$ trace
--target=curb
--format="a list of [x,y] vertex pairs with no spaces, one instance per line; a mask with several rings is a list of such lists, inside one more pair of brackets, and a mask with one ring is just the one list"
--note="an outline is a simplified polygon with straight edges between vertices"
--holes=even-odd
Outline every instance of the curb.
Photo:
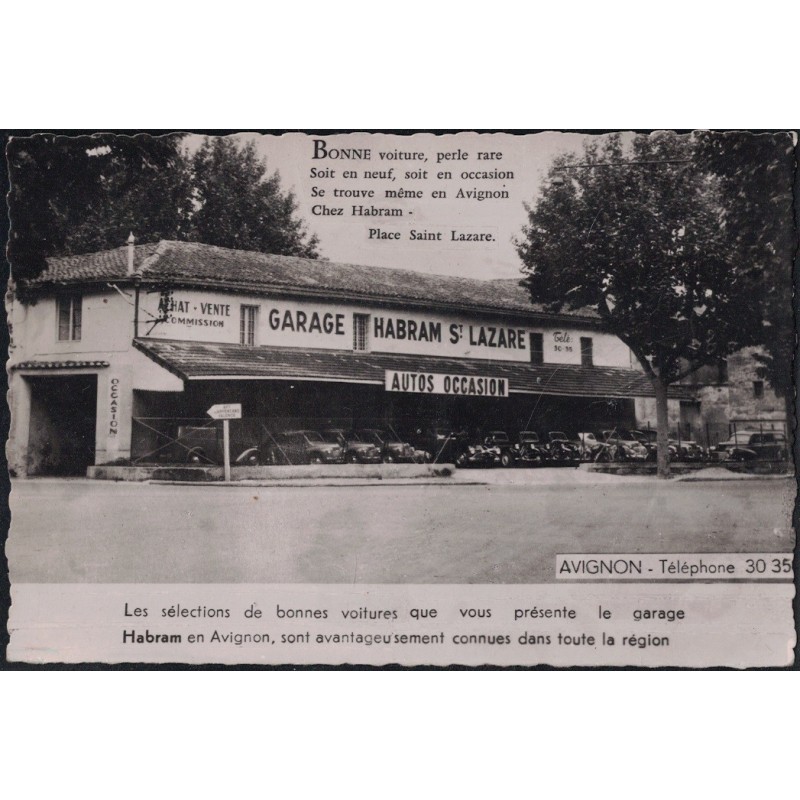
[[270,481],[244,480],[227,482],[221,481],[182,481],[150,480],[143,482],[149,485],[163,485],[228,488],[274,488],[278,487],[299,488],[347,487],[439,486],[490,485],[486,482],[480,481],[451,481],[440,479],[341,479],[337,481],[321,479],[309,479],[305,481],[294,479],[274,480]]
[[731,477],[715,477],[711,476],[707,477],[696,475],[679,476],[673,479],[676,482],[722,482],[741,481],[764,480],[795,480],[795,475],[775,474],[765,474],[761,475],[742,473],[732,473]]
[[[196,481],[148,480],[137,483],[148,485],[160,485],[229,488],[280,488],[368,487],[423,486],[484,486],[541,489],[555,487],[560,488],[588,486],[606,486],[613,485],[606,482],[590,481],[573,484],[545,483],[515,483],[503,484],[477,480],[451,481],[439,479],[342,479],[338,481],[321,479],[310,479],[306,481],[294,479],[268,481],[248,480],[231,481],[227,483],[223,481]],[[712,477],[705,478],[695,477],[679,477],[658,483],[661,485],[688,482],[738,482],[752,480],[785,480],[787,476],[765,476],[734,477],[730,478]],[[636,481],[639,486],[645,483]]]

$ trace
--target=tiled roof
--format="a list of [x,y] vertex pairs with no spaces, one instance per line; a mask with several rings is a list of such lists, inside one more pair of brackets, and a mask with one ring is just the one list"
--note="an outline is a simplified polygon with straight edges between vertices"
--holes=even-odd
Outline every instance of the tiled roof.
[[[406,370],[506,378],[511,391],[585,397],[632,397],[653,395],[651,384],[643,373],[629,369],[567,365],[535,365],[502,361],[485,361],[419,356],[281,347],[256,347],[240,345],[203,343],[172,340],[136,339],[134,345],[155,361],[184,380],[220,378],[311,380],[384,384],[384,370]],[[669,393],[674,397],[691,397],[688,388],[675,386]]]
[[[47,259],[47,269],[34,280],[29,285],[57,283],[70,283],[124,278],[127,273],[127,245],[114,249],[95,253]],[[158,244],[135,245],[135,265],[139,266],[156,251]]]
[[[564,316],[596,320],[596,314],[586,309],[579,312],[565,310],[556,315],[546,313],[543,307],[532,304],[526,289],[515,279],[481,280],[423,273],[410,270],[363,266],[229,249],[209,245],[164,240],[157,244],[136,245],[134,267],[144,282],[159,283],[266,294],[305,295],[334,299],[351,299],[396,304],[489,310],[528,315],[545,314],[549,319]],[[127,279],[127,246],[99,253],[48,259],[48,269],[28,285],[31,287]]]

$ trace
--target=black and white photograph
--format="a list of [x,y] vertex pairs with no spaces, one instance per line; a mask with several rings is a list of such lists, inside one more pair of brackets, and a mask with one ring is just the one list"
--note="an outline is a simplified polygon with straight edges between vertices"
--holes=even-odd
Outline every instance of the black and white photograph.
[[10,430],[6,449],[11,479],[9,660],[28,662],[628,666],[787,666],[793,662],[795,427],[793,280],[797,137],[791,132],[695,132],[430,133],[42,134],[12,137],[7,144],[10,282],[6,293]]

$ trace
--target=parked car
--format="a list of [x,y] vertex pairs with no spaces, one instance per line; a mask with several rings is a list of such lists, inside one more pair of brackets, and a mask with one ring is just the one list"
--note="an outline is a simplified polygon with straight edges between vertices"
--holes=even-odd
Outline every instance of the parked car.
[[462,439],[460,441],[463,445],[459,450],[454,460],[455,465],[460,468],[471,467],[493,467],[500,463],[500,451],[498,448],[488,447],[479,443],[471,444]]
[[286,464],[322,464],[343,463],[346,453],[340,444],[327,442],[318,431],[308,430],[298,430],[279,433],[272,436],[267,451],[267,460],[273,465]]
[[467,445],[467,438],[463,431],[455,431],[448,428],[433,428],[423,434],[423,438],[418,446],[430,451],[434,461],[455,461]]
[[428,429],[418,428],[408,434],[407,438],[415,448],[415,452],[422,454],[425,461],[434,461],[438,463],[457,463],[460,457],[467,449],[469,444],[466,435],[462,432],[457,432],[447,427],[437,427]]
[[[222,432],[218,425],[208,426],[179,425],[177,429],[177,437],[158,453],[158,460],[164,461],[202,465],[218,465],[224,463],[223,441]],[[233,441],[230,447],[231,464],[257,466],[260,462],[259,448],[253,444]]]
[[579,445],[574,442],[562,431],[552,431],[548,433],[548,449],[550,456],[550,460],[556,463],[576,463],[580,461],[581,457]]
[[645,447],[648,452],[648,456],[649,460],[655,460],[657,449],[657,431],[650,429],[634,429],[629,432],[641,445]]
[[356,429],[356,434],[361,441],[368,442],[378,447],[380,451],[382,459],[385,463],[408,462],[413,462],[417,459],[416,449],[410,443],[401,441],[396,435],[390,432],[375,428]]
[[[699,462],[705,460],[707,456],[706,450],[695,441],[690,439],[682,439],[668,438],[667,460],[675,461]],[[634,430],[630,432],[649,450],[647,460],[657,461],[657,434],[656,430],[647,430]]]
[[657,440],[657,431],[653,429],[648,428],[646,429],[634,429],[630,431],[631,435],[637,440],[644,445],[651,444],[655,444]]
[[490,432],[484,439],[483,446],[491,456],[493,461],[506,468],[514,466],[515,460],[515,453],[513,449],[513,444],[505,431],[494,430]]
[[644,461],[648,459],[649,452],[647,448],[639,442],[631,432],[621,428],[601,431],[603,447],[596,452],[594,461]]
[[726,460],[741,461],[761,460],[770,461],[782,461],[788,458],[787,440],[783,432],[742,430],[736,432],[727,440],[710,449],[710,455],[713,461],[722,461]]
[[371,441],[364,441],[353,431],[347,431],[340,428],[324,429],[321,435],[326,442],[340,445],[344,451],[344,460],[348,463],[380,463],[382,459],[381,449]]
[[533,431],[520,431],[518,438],[518,442],[514,445],[515,461],[521,466],[541,466],[549,460],[550,453],[540,440],[537,432]]
[[698,462],[702,461],[706,459],[706,451],[695,440],[684,440],[668,439],[670,458],[677,461]]
[[597,452],[603,447],[602,443],[598,440],[593,432],[580,432],[577,434],[580,452],[582,460],[589,461],[593,460]]

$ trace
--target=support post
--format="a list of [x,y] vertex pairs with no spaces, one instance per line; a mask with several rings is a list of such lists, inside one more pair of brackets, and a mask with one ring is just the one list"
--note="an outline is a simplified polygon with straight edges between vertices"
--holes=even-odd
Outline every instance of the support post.
[[229,421],[228,419],[223,419],[223,440],[224,462],[224,478],[225,482],[231,482],[230,450]]
[[134,278],[134,338],[138,338],[139,334],[139,317],[140,295],[141,278],[137,275]]

